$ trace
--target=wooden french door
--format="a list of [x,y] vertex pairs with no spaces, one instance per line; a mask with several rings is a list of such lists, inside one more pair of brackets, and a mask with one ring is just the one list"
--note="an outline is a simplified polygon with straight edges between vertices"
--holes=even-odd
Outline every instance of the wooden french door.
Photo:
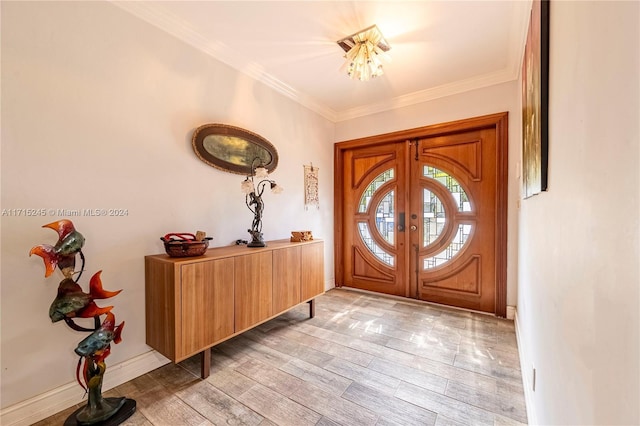
[[507,114],[503,113],[336,144],[336,284],[488,312],[501,316],[506,315],[506,198],[507,176]]
[[407,219],[404,212],[408,210],[407,186],[409,173],[406,166],[408,147],[404,142],[393,142],[374,146],[345,150],[344,155],[345,167],[342,184],[344,214],[342,223],[345,248],[340,263],[345,266],[344,285],[389,294],[407,296],[409,282],[406,231],[402,221]]

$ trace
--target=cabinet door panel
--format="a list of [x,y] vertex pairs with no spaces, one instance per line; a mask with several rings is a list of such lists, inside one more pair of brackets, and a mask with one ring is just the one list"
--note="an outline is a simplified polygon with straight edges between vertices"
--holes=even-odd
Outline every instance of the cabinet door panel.
[[176,277],[173,265],[156,262],[147,258],[145,262],[145,295],[146,343],[171,360],[176,360],[176,340],[180,333],[180,318],[175,312],[181,308],[176,305],[176,298],[179,298],[179,287],[176,292],[176,281],[180,285],[179,276]]
[[182,337],[180,346],[181,352],[180,357],[184,357],[200,351],[220,340],[234,333],[234,315],[232,302],[234,295],[234,262],[232,258],[189,264],[181,266],[182,278],[182,296],[181,300],[182,316]]
[[235,332],[240,332],[272,316],[272,272],[273,268],[272,261],[273,257],[271,251],[263,252],[235,257],[235,325]]
[[308,244],[301,247],[301,278],[302,276],[301,301],[312,298],[324,292],[324,251],[322,243]]
[[286,249],[276,250],[273,253],[273,313],[275,314],[301,303],[301,251],[299,246]]

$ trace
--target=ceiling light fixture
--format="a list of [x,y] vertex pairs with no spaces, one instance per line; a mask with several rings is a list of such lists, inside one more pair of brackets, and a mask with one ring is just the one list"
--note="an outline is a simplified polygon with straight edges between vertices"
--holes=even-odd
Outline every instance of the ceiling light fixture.
[[386,52],[391,48],[376,25],[373,25],[367,28],[349,36],[337,41],[337,44],[346,52],[345,57],[347,60],[343,68],[347,67],[347,72],[351,79],[356,78],[362,81],[366,81],[372,78],[383,75],[382,64],[380,58],[389,58]]

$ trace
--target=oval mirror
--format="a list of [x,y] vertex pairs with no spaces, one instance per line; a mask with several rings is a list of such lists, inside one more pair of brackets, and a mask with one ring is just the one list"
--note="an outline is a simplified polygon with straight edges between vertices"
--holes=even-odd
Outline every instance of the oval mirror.
[[210,166],[233,173],[248,175],[252,173],[252,166],[263,165],[270,173],[277,167],[278,155],[274,146],[264,138],[252,132],[233,126],[221,124],[205,124],[195,130],[192,140],[192,145],[197,157]]

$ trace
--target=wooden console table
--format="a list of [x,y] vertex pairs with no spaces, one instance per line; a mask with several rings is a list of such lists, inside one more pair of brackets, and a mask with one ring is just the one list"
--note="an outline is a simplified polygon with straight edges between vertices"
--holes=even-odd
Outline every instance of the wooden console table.
[[324,292],[324,249],[322,240],[292,243],[287,240],[269,241],[265,248],[249,248],[245,246],[231,246],[211,248],[202,257],[172,258],[165,254],[145,256],[146,343],[175,363],[183,360],[200,352],[202,360],[201,377],[209,377],[211,347],[273,318],[302,303],[310,303],[310,317],[314,316],[314,298]]

